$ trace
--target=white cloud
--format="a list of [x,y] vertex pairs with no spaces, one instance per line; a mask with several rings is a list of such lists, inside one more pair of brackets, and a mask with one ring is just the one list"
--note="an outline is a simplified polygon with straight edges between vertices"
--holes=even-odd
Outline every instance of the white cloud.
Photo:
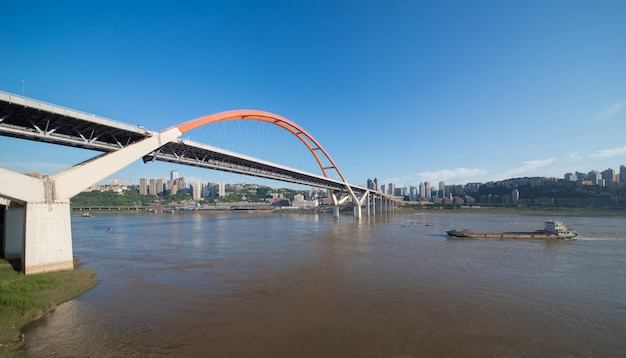
[[625,106],[625,102],[621,102],[613,105],[609,107],[595,116],[594,120],[598,121],[606,119],[611,117],[619,113],[623,110]]
[[569,160],[575,160],[579,158],[578,156],[578,152],[573,152],[569,154],[567,158]]
[[493,180],[500,180],[518,177],[530,176],[537,175],[542,175],[536,172],[537,169],[545,166],[554,162],[558,158],[548,158],[550,159],[538,160],[532,160],[523,162],[521,166],[511,169],[503,173],[495,175]]
[[598,151],[589,155],[589,157],[594,158],[601,158],[612,157],[622,155],[626,155],[626,145],[623,146],[611,149],[601,150]]
[[475,168],[457,168],[453,169],[444,169],[436,171],[426,171],[406,176],[402,178],[386,178],[382,183],[395,183],[396,185],[407,186],[411,185],[416,187],[420,182],[429,181],[431,184],[443,181],[449,184],[463,184],[471,182],[479,182],[485,180],[487,175],[487,170]]

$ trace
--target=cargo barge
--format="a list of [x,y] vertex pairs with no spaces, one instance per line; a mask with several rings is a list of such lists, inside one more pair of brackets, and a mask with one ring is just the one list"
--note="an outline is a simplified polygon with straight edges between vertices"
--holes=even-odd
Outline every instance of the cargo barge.
[[466,230],[452,230],[446,231],[448,236],[460,238],[491,239],[574,239],[578,234],[562,222],[551,220],[546,220],[544,229],[531,232],[477,232]]

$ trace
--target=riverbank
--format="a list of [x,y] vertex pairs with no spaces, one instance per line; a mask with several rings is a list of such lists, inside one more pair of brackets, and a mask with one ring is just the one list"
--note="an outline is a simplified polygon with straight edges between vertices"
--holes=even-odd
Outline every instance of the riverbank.
[[[25,344],[20,337],[23,326],[42,317],[47,313],[54,310],[57,305],[72,299],[94,287],[100,281],[93,279],[96,271],[77,269],[72,271],[27,275],[15,271],[12,265],[6,260],[0,258],[0,357],[20,357],[24,355],[19,351]],[[75,268],[81,264],[75,259]]]

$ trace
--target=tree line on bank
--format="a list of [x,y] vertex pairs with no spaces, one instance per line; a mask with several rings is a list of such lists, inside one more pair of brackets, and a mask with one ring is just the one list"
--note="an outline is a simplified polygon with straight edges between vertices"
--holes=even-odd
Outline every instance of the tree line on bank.
[[[153,195],[142,195],[135,189],[129,189],[121,192],[96,190],[87,192],[81,192],[71,199],[71,206],[126,206],[126,207],[155,205],[192,204],[196,203],[189,192],[182,192],[172,195],[157,196]],[[300,192],[292,189],[283,188],[281,189],[275,189],[268,187],[260,187],[255,189],[237,189],[228,191],[224,197],[214,197],[204,198],[197,203],[203,204],[234,203],[245,201],[250,202],[258,202],[265,201],[272,198],[273,193],[281,194],[283,198],[293,200],[294,196]]]

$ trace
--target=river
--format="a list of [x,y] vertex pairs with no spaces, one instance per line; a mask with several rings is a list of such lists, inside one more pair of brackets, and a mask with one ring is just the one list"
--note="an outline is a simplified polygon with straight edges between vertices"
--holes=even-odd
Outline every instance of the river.
[[446,238],[445,229],[530,231],[542,228],[545,217],[528,215],[453,213],[426,213],[382,215],[357,221],[347,215],[338,220],[326,215],[220,213],[209,214],[95,215],[91,218],[73,217],[72,224],[74,253],[88,268],[97,270],[99,285],[27,327],[25,351],[28,357],[189,357],[564,357],[623,357],[626,350],[626,218],[580,217],[556,217],[579,232],[579,239],[567,241],[520,240],[474,240]]

